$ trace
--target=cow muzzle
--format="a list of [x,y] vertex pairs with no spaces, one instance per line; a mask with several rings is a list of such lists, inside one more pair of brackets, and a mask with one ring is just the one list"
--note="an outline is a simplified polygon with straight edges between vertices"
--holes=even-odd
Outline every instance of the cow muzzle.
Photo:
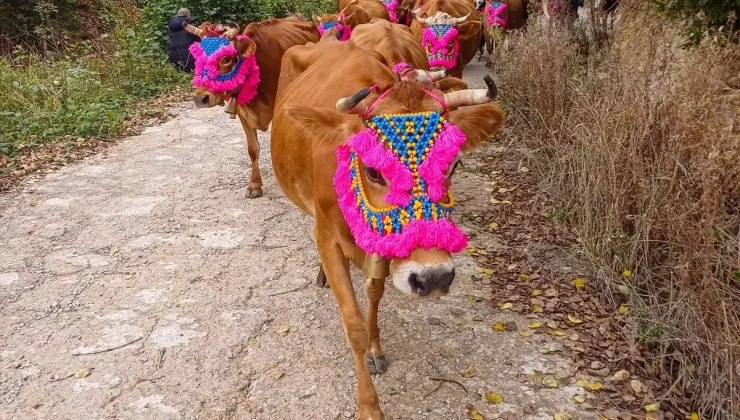
[[[434,249],[427,251],[413,252],[409,258],[401,259],[394,259],[391,264],[391,272],[394,286],[401,291],[411,296],[421,297],[440,296],[447,295],[455,278],[455,268],[451,256],[447,253]],[[431,253],[433,255],[422,255]]]
[[193,97],[196,108],[207,108],[211,106],[210,101],[211,97],[207,94],[202,94],[204,95],[197,95]]

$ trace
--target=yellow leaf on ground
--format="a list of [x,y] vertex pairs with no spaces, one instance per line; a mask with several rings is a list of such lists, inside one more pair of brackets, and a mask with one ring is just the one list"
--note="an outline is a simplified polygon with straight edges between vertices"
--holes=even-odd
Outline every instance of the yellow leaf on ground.
[[629,294],[629,288],[625,285],[619,285],[617,288],[620,293],[625,294]]
[[486,251],[482,249],[478,249],[477,252],[480,255],[488,255],[487,251]]
[[698,413],[694,412],[693,411],[690,415],[690,420],[700,420],[700,417]]
[[288,332],[290,328],[289,326],[280,326],[277,328],[277,332],[281,334],[283,334],[288,333]]
[[585,379],[579,379],[576,383],[577,386],[584,388],[589,385],[589,382]]
[[492,230],[497,230],[499,226],[498,223],[494,222],[493,222],[489,224],[489,228]]
[[566,413],[556,413],[554,416],[554,420],[572,420],[572,416]]
[[119,249],[118,248],[114,248],[111,250],[111,254],[115,254],[119,252]]
[[534,289],[536,290],[532,290],[530,293],[531,296],[534,297],[542,295],[544,293],[543,291],[539,289]]
[[472,366],[468,366],[463,375],[466,378],[471,378],[476,375],[475,374],[474,369],[473,370]]
[[644,406],[645,411],[649,413],[657,411],[659,407],[659,403],[653,403]]
[[520,172],[525,173],[529,172],[529,168],[525,167],[521,167],[519,170]]
[[298,331],[299,329],[299,327],[295,326],[290,326],[288,332],[290,333],[294,333]]
[[500,201],[499,200],[495,198],[491,198],[490,201],[493,204],[499,204],[502,202]]
[[552,331],[548,331],[549,336],[550,335],[557,336],[562,337],[560,336],[565,336],[565,334],[563,331],[555,330],[550,330]]
[[91,370],[87,368],[83,368],[74,374],[74,377],[79,379],[80,378],[84,378],[91,375]]
[[603,384],[599,383],[590,383],[584,388],[590,391],[597,391],[602,389],[603,388]]
[[625,269],[622,273],[623,276],[626,277],[630,277],[631,275],[631,271],[627,269]]
[[619,380],[624,380],[629,379],[630,375],[630,374],[628,371],[624,370],[619,370],[621,371],[617,371],[613,376],[614,379]]
[[469,413],[470,415],[470,419],[473,420],[485,420],[485,419],[480,413],[476,411],[471,409]]
[[629,308],[628,307],[624,305],[620,305],[620,307],[618,309],[619,312],[624,314],[625,313],[629,312]]
[[500,193],[504,193],[508,191],[508,189],[504,187],[502,187],[498,189],[499,194]]
[[253,338],[251,338],[246,342],[250,345],[255,345],[257,344],[257,340]]
[[497,322],[492,327],[494,331],[505,331],[506,329],[503,323],[499,322]]
[[581,278],[576,278],[573,283],[574,287],[577,289],[583,289],[585,286],[585,281]]
[[491,275],[493,274],[493,270],[489,268],[484,268],[483,271],[486,275]]
[[498,394],[491,391],[487,392],[486,391],[485,397],[488,402],[492,404],[500,404],[504,401],[503,400],[502,396]]
[[557,379],[553,377],[549,376],[544,378],[543,377],[542,384],[545,386],[551,388],[557,388],[559,387],[559,383]]
[[579,324],[583,322],[583,321],[571,315],[568,315],[567,317],[570,322],[574,324]]
[[472,247],[468,248],[467,248],[466,252],[471,254],[476,252],[476,248]]
[[468,302],[471,303],[476,303],[477,299],[474,297],[473,296],[469,296],[468,298]]
[[575,395],[573,400],[580,404],[586,401],[586,397],[581,395]]
[[528,282],[532,279],[531,278],[528,274],[521,273],[523,274],[519,274],[519,276],[523,281]]
[[531,329],[535,329],[540,328],[542,324],[539,322],[535,322],[527,325],[527,327]]
[[517,264],[511,264],[506,268],[510,271],[511,271],[517,268]]
[[519,332],[520,336],[525,337],[529,337],[533,335],[533,332],[529,331],[521,331]]
[[538,313],[543,312],[543,308],[540,306],[535,304],[533,305],[532,306],[532,311],[536,313]]
[[498,307],[502,310],[506,310],[509,309],[513,306],[512,303],[504,303]]

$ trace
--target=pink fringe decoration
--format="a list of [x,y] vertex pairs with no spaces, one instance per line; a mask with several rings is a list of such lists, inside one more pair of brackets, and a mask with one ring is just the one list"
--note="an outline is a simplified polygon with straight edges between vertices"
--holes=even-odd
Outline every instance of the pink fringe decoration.
[[411,197],[409,192],[413,186],[413,177],[408,168],[396,158],[392,151],[385,148],[382,142],[379,142],[373,130],[368,128],[360,132],[349,138],[348,144],[357,154],[365,164],[379,171],[390,183],[390,191],[384,198],[387,203],[397,206],[408,206]]
[[508,20],[508,14],[505,13],[508,4],[501,2],[498,7],[494,7],[494,5],[490,3],[487,4],[486,9],[486,20],[487,26],[491,27],[497,25],[505,28],[507,24]]
[[[422,47],[426,46],[428,41],[431,45],[431,50],[433,56],[440,52],[444,55],[451,55],[450,59],[440,58],[433,58],[429,59],[429,67],[442,66],[448,69],[453,69],[456,64],[457,57],[459,50],[459,43],[458,30],[453,27],[441,38],[437,38],[433,30],[427,27],[423,29],[421,43]],[[454,42],[452,51],[448,51],[448,43],[454,39]]]
[[382,2],[384,6],[389,13],[390,18],[391,22],[395,23],[399,23],[398,17],[396,15],[396,9],[398,5],[398,1],[397,0],[393,0],[390,2],[386,2],[384,1]]
[[[345,16],[344,14],[339,14],[337,17],[337,24],[334,28],[339,32],[340,36],[339,41],[345,41],[349,39],[351,35],[351,26],[344,26],[341,22],[344,20]],[[326,28],[324,28],[323,24],[317,25],[317,30],[322,38],[325,32],[326,32]]]
[[338,165],[334,178],[335,190],[338,196],[338,203],[346,222],[352,233],[356,244],[368,254],[377,253],[386,258],[403,258],[408,256],[412,250],[423,246],[427,250],[433,247],[452,253],[458,253],[467,247],[467,237],[455,224],[452,220],[442,220],[435,222],[414,220],[404,227],[401,233],[397,233],[381,236],[370,229],[364,219],[357,206],[351,184],[349,167],[350,147],[345,144],[337,148],[336,154]]
[[446,173],[450,165],[459,152],[460,147],[466,140],[466,136],[455,126],[448,123],[439,135],[434,145],[428,153],[424,161],[419,167],[419,175],[427,182],[427,190],[430,200],[437,202],[444,196],[446,189],[443,183],[446,177]]
[[[232,57],[235,61],[239,58],[237,49],[232,45],[224,45],[210,56],[206,55],[199,43],[194,43],[188,48],[196,60],[195,67],[195,75],[192,81],[194,87],[204,86],[213,93],[221,93],[232,92],[241,85],[241,89],[237,96],[237,105],[247,104],[257,95],[260,78],[258,65],[254,54],[241,59],[239,70],[228,80],[216,80],[221,74],[218,69],[218,61],[224,57]],[[241,40],[249,37],[241,35],[235,38]],[[207,71],[206,75],[202,74]]]

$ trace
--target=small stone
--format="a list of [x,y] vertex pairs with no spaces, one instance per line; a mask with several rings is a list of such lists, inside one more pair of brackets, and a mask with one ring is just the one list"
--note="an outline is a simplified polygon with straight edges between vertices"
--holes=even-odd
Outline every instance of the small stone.
[[22,367],[22,363],[20,362],[16,362],[13,366],[14,368],[19,369]]
[[442,325],[442,321],[438,318],[434,317],[431,317],[427,318],[427,323],[430,325]]
[[593,361],[591,364],[591,368],[594,369],[602,369],[606,366],[605,365],[603,362],[599,361]]
[[518,328],[516,323],[509,321],[511,322],[507,322],[504,324],[504,328],[508,331],[516,331]]
[[349,418],[351,418],[353,414],[351,412],[347,411],[344,412],[344,417]]

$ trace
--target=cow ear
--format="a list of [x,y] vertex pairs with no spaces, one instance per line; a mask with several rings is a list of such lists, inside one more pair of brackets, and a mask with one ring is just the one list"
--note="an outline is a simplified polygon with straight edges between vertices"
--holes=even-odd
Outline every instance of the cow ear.
[[355,12],[354,12],[350,14],[346,16],[345,16],[342,22],[343,25],[352,27],[354,24],[355,16]]
[[287,115],[295,120],[307,132],[312,133],[321,142],[343,143],[351,133],[351,119],[358,120],[356,115],[347,115],[331,109],[321,109],[305,106],[288,106],[286,110]]
[[239,54],[243,57],[247,57],[255,53],[257,48],[255,43],[251,39],[244,37],[246,38],[236,39],[236,47]]
[[491,104],[481,104],[461,109],[450,111],[449,119],[451,123],[461,130],[466,135],[466,141],[461,147],[462,153],[467,153],[478,148],[488,139],[495,135],[505,120],[505,116],[502,110],[498,106]]
[[318,26],[320,25],[320,21],[319,17],[317,17],[314,13],[312,16],[312,20],[315,25]]

